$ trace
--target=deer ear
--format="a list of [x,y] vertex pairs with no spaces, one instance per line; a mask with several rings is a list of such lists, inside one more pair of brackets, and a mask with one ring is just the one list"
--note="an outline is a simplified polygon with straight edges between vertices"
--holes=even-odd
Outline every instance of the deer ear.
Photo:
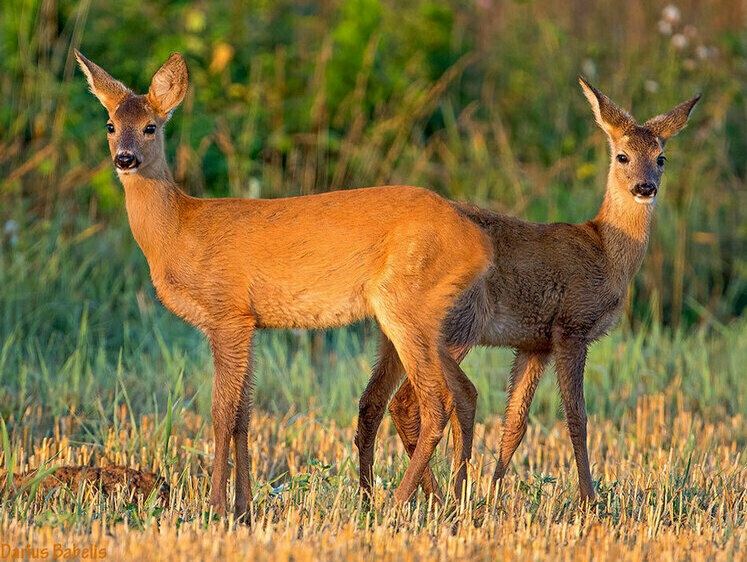
[[117,106],[125,96],[131,93],[122,83],[116,80],[100,67],[86,58],[76,49],[74,53],[80,67],[86,76],[91,92],[95,95],[110,114],[113,113]]
[[589,83],[585,78],[579,76],[579,82],[585,96],[589,102],[598,124],[607,134],[611,140],[615,140],[624,134],[625,130],[635,123],[634,119],[625,111],[619,107],[606,96]]
[[181,102],[186,94],[188,83],[188,72],[185,60],[180,53],[174,53],[169,58],[153,76],[147,97],[150,104],[162,117],[168,119],[173,111]]
[[664,144],[669,139],[677,134],[680,130],[686,126],[690,115],[694,107],[703,94],[698,94],[693,98],[678,105],[667,113],[659,115],[647,121],[644,126],[650,129],[660,140]]

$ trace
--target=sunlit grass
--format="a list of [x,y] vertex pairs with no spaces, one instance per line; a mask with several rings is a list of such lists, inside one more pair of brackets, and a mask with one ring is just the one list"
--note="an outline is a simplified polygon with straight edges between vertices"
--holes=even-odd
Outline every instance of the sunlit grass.
[[[621,558],[731,559],[747,545],[747,470],[742,447],[734,437],[746,420],[740,414],[717,423],[705,423],[700,416],[671,409],[669,395],[643,398],[615,424],[594,414],[590,420],[590,452],[599,500],[587,510],[579,507],[575,469],[567,432],[561,423],[531,426],[514,459],[500,500],[485,497],[502,428],[498,418],[476,427],[477,442],[470,478],[471,497],[465,505],[428,508],[421,493],[404,511],[393,504],[393,491],[403,474],[406,456],[388,419],[384,421],[377,450],[375,500],[372,511],[362,511],[358,490],[352,425],[339,426],[313,414],[294,416],[254,415],[249,441],[254,495],[250,527],[211,519],[207,504],[213,448],[208,421],[176,407],[172,436],[164,449],[165,420],[147,416],[132,421],[125,407],[119,408],[120,429],[110,429],[104,439],[81,442],[69,439],[65,429],[74,432],[80,426],[73,414],[56,420],[53,438],[41,438],[19,430],[9,441],[19,470],[62,464],[123,464],[163,473],[171,483],[171,497],[164,506],[156,498],[134,497],[128,489],[105,498],[93,487],[32,496],[4,492],[0,529],[3,543],[52,547],[53,542],[83,546],[94,543],[106,549],[109,557],[145,558],[152,549],[168,549],[173,560],[216,556],[270,559],[380,556],[388,559],[468,556],[486,559],[507,555],[535,558]],[[441,446],[435,465],[444,485],[448,479],[446,449]]]

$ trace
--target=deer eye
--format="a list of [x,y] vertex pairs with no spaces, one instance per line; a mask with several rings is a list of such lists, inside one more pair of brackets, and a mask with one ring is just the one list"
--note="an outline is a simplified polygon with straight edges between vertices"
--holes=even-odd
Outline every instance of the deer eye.
[[115,128],[113,124],[111,123],[107,123],[107,129],[108,133],[112,134],[115,132]]
[[156,125],[152,124],[148,124],[144,129],[144,133],[150,135],[155,133],[156,131]]
[[626,163],[629,161],[628,157],[624,154],[618,154],[616,158],[618,162],[625,164]]
[[666,157],[662,155],[660,155],[657,159],[657,164],[659,167],[663,167],[665,163],[666,159]]

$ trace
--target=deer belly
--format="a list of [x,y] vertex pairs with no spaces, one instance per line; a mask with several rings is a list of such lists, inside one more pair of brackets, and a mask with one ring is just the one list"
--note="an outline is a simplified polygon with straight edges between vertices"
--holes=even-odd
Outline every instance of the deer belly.
[[543,347],[549,346],[551,330],[551,320],[546,314],[538,313],[534,315],[529,311],[519,312],[504,309],[500,307],[485,324],[482,331],[481,345],[500,347],[522,348]]
[[322,290],[318,288],[298,289],[293,290],[287,287],[265,287],[262,291],[254,292],[255,296],[252,300],[252,309],[257,318],[258,325],[264,328],[326,328],[343,326],[371,315],[371,310],[364,296],[362,287],[357,290],[349,288],[345,291]]

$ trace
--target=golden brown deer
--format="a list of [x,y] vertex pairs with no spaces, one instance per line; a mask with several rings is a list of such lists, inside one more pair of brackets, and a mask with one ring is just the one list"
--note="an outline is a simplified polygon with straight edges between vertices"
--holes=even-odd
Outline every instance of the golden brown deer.
[[[458,302],[447,318],[444,329],[447,345],[458,363],[474,345],[512,347],[516,352],[510,378],[504,430],[499,457],[490,488],[503,476],[525,432],[530,405],[539,380],[550,358],[554,358],[559,386],[578,469],[581,497],[585,502],[595,497],[587,451],[587,421],[583,390],[584,367],[588,345],[604,335],[618,317],[630,282],[641,264],[648,242],[649,228],[664,167],[664,145],[684,127],[700,95],[641,125],[581,77],[580,83],[598,123],[608,136],[612,156],[604,201],[595,219],[582,224],[533,224],[474,207],[456,204],[458,209],[491,236],[495,258],[487,273]],[[358,441],[372,450],[361,450],[361,488],[370,491],[374,440],[381,417],[371,412],[370,401],[381,409],[404,374],[395,349],[384,336],[380,360],[363,395],[377,397],[366,402],[367,414],[359,416]],[[420,429],[419,398],[407,380],[393,398],[389,410],[408,453],[412,456]],[[441,498],[441,491],[428,467],[421,482],[426,493]],[[457,435],[454,447],[464,448]],[[462,452],[459,458],[469,458],[469,452]],[[474,386],[463,392],[475,394]]]
[[398,186],[351,190],[274,200],[198,199],[186,195],[174,182],[164,155],[164,126],[185,95],[188,83],[187,68],[181,54],[173,54],[153,77],[148,93],[138,96],[76,51],[76,56],[92,90],[109,113],[108,138],[112,157],[125,191],[127,213],[133,234],[147,259],[158,296],[168,309],[201,329],[209,339],[214,361],[212,408],[215,443],[215,459],[210,502],[217,512],[225,512],[229,446],[233,437],[236,461],[235,513],[244,516],[251,498],[247,439],[252,388],[252,335],[260,328],[319,328],[339,326],[373,315],[397,351],[421,405],[421,434],[395,498],[402,503],[413,494],[456,403],[460,405],[458,423],[471,433],[475,400],[459,393],[466,378],[440,339],[443,320],[458,296],[485,271],[493,255],[486,233],[439,196],[420,188]]

